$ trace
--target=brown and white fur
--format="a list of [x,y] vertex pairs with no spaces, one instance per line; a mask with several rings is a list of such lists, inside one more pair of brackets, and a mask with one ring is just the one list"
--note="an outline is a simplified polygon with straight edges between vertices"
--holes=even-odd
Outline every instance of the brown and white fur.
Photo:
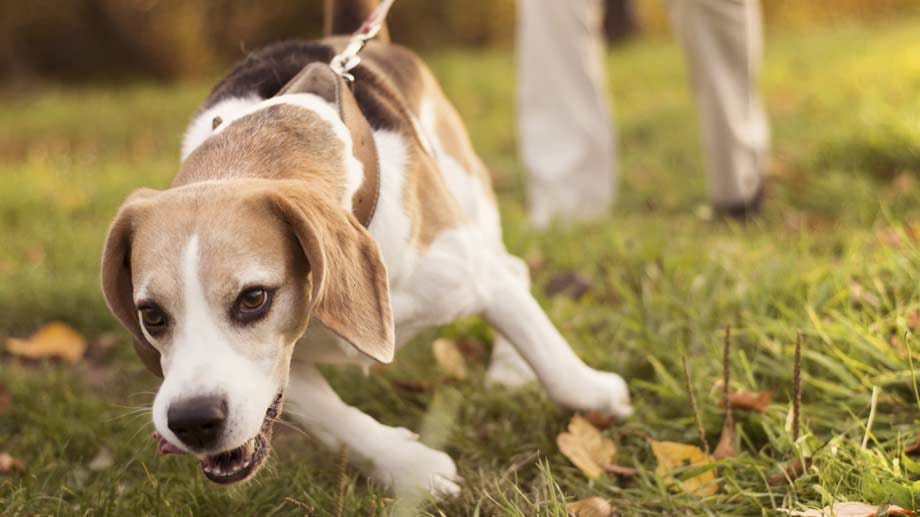
[[[372,42],[362,54],[362,64],[355,72],[354,98],[371,128],[379,159],[380,193],[373,219],[365,230],[352,213],[352,197],[365,180],[362,164],[352,153],[353,139],[331,98],[307,90],[275,94],[309,62],[327,62],[345,40],[333,37],[322,41],[278,44],[251,55],[217,86],[189,126],[183,142],[180,171],[168,190],[139,190],[126,200],[110,230],[103,259],[103,287],[111,310],[133,332],[141,358],[165,377],[152,406],[156,431],[174,448],[212,459],[229,450],[262,448],[252,466],[236,477],[211,478],[226,483],[251,476],[268,454],[264,431],[271,424],[280,394],[304,428],[330,448],[348,447],[351,459],[378,480],[399,490],[423,489],[440,495],[459,492],[456,466],[449,455],[421,444],[411,431],[384,425],[338,398],[316,366],[320,364],[356,364],[364,367],[391,360],[395,350],[420,330],[472,315],[482,315],[498,332],[486,382],[516,386],[537,378],[551,399],[568,408],[599,411],[622,417],[631,412],[626,384],[618,375],[592,369],[577,357],[531,295],[527,267],[502,244],[498,210],[486,169],[474,152],[459,117],[427,69],[411,52],[384,41]],[[220,435],[208,446],[187,445],[170,429],[170,407],[202,397],[218,397],[224,407]],[[239,295],[254,287],[272,292],[264,313],[250,323],[238,319]],[[338,2],[327,26],[334,34],[353,30],[341,20],[363,18],[372,2]],[[154,310],[152,321],[164,320],[153,335],[138,310]]]

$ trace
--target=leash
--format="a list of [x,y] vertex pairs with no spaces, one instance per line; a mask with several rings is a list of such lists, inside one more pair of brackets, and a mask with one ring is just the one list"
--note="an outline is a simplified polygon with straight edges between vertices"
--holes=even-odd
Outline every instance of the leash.
[[353,33],[344,50],[335,56],[329,63],[334,72],[352,84],[356,78],[349,72],[359,65],[360,61],[359,54],[366,44],[377,36],[384,24],[389,11],[396,0],[383,0],[362,24],[357,31]]
[[[355,77],[350,72],[360,64],[361,60],[359,55],[366,45],[378,35],[395,0],[383,0],[357,30],[352,35],[344,50],[333,57],[329,64],[331,69],[351,85],[354,85]],[[406,113],[410,120],[414,134],[424,150],[430,156],[434,156],[434,148],[422,130],[416,116],[410,110],[406,109]]]

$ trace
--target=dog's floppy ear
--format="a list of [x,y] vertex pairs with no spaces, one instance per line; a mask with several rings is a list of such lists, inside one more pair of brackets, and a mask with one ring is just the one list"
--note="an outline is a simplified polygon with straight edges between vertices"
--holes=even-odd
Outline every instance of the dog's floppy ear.
[[348,90],[344,87],[344,80],[336,74],[328,64],[315,62],[307,65],[278,92],[278,96],[287,94],[306,93],[314,94],[337,106],[342,105],[343,90]]
[[147,340],[142,331],[133,298],[133,289],[130,259],[133,234],[141,202],[157,194],[155,190],[141,189],[131,194],[119,210],[108,232],[102,256],[101,278],[102,288],[108,308],[133,336],[135,349],[144,364],[155,374],[162,377],[162,372],[159,353]]
[[350,343],[362,353],[382,363],[391,363],[395,350],[394,324],[391,310],[387,274],[377,243],[353,215],[318,193],[301,187],[291,186],[290,188],[273,190],[268,193],[272,207],[291,228],[302,248],[310,267],[312,278],[311,314],[333,332]]

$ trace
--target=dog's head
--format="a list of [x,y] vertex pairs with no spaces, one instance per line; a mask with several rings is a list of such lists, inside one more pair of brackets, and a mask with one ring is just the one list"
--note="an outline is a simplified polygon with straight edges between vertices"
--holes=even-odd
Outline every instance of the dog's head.
[[[267,458],[272,421],[278,416],[295,343],[303,333],[311,316],[369,357],[387,363],[393,358],[394,340],[386,271],[376,243],[343,202],[344,184],[342,167],[351,157],[349,143],[333,137],[332,120],[296,106],[276,105],[241,118],[204,144],[183,162],[182,176],[218,170],[219,181],[195,182],[165,191],[140,190],[132,195],[120,209],[106,239],[102,267],[103,291],[111,311],[133,335],[136,349],[147,366],[164,377],[153,406],[153,420],[158,433],[176,447],[199,456],[205,475],[214,482],[229,483],[249,478]],[[269,179],[289,167],[305,167],[315,181]],[[259,180],[246,173],[260,167]],[[304,135],[312,123],[317,134]]]

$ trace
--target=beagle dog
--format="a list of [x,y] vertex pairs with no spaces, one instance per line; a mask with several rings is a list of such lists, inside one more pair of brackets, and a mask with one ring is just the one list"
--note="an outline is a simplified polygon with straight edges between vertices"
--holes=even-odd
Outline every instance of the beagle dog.
[[[329,448],[348,447],[351,459],[375,479],[400,491],[419,489],[448,496],[460,490],[455,463],[446,453],[424,446],[410,430],[386,426],[342,401],[326,382],[316,365],[390,363],[396,350],[420,330],[479,314],[498,330],[486,382],[516,386],[537,378],[552,400],[568,408],[598,411],[624,418],[631,413],[627,385],[618,375],[589,368],[571,349],[529,291],[528,269],[503,246],[498,212],[487,169],[474,152],[461,120],[424,64],[412,52],[388,42],[385,31],[364,49],[351,85],[327,65],[348,39],[331,35],[322,41],[277,43],[250,55],[217,84],[186,130],[178,173],[167,190],[138,189],[125,200],[108,232],[102,258],[102,286],[109,309],[133,335],[136,351],[146,365],[163,379],[151,411],[161,451],[189,453],[198,456],[204,476],[217,483],[232,483],[252,477],[269,456],[271,427],[285,403],[304,428]],[[376,1],[327,2],[326,27],[329,35],[347,33],[369,14]]]

